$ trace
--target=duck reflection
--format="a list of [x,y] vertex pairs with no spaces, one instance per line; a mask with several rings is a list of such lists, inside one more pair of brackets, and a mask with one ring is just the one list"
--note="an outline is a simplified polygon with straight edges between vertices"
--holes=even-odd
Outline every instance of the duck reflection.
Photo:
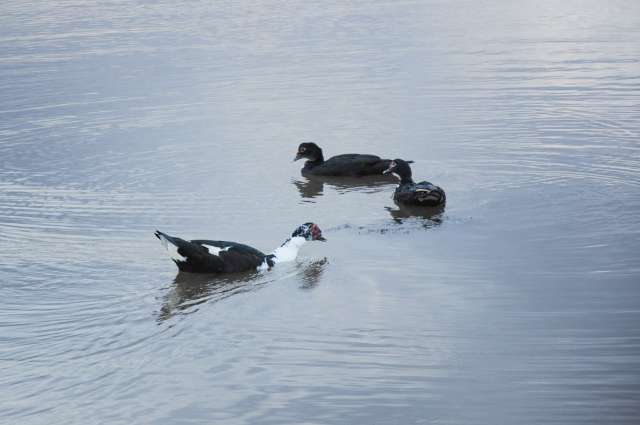
[[312,289],[316,287],[319,283],[322,275],[324,271],[325,267],[328,262],[326,257],[322,259],[310,262],[302,267],[302,271],[298,275],[301,281],[301,285],[300,288],[305,289]]
[[422,227],[429,228],[439,225],[443,222],[445,206],[443,205],[432,207],[427,207],[411,206],[396,204],[397,208],[385,207],[385,208],[390,214],[394,222],[401,224],[407,220],[415,218],[422,221]]
[[[267,284],[279,279],[278,274],[273,272],[261,273],[254,271],[221,275],[207,274],[196,274],[180,272],[176,275],[168,291],[162,298],[162,304],[157,314],[157,322],[161,323],[175,316],[192,314],[199,310],[198,305],[205,303],[214,303],[234,295],[258,290]],[[299,287],[303,289],[311,289],[317,286],[321,278],[324,268],[328,261],[325,259],[309,261],[292,265],[297,269],[292,276],[301,283]],[[290,271],[287,276],[291,277]]]
[[259,287],[255,281],[261,275],[254,271],[221,275],[203,274],[198,274],[179,272],[176,276],[168,292],[162,297],[163,303],[158,314],[158,321],[162,322],[176,315],[186,315],[198,311],[197,305],[207,302],[217,302],[235,294],[248,292]]
[[343,177],[321,176],[314,176],[310,175],[297,179],[293,179],[292,182],[298,190],[302,198],[307,199],[312,199],[323,195],[325,184],[334,188],[335,190],[343,192],[354,190],[378,189],[384,186],[396,184],[396,180],[391,176],[383,175],[356,177]]
[[313,179],[304,178],[304,180],[294,180],[292,181],[300,193],[301,197],[307,199],[312,199],[323,195],[324,182]]

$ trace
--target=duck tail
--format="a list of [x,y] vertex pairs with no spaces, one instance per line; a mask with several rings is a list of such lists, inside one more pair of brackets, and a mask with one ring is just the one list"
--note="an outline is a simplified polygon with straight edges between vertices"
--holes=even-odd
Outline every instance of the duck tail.
[[157,230],[153,233],[160,241],[169,254],[171,258],[175,263],[180,271],[193,272],[219,272],[224,270],[224,263],[216,255],[211,255],[207,249],[199,244],[184,240],[178,237],[170,236]]
[[166,249],[167,247],[168,242],[169,243],[175,246],[178,246],[179,244],[175,239],[175,238],[164,233],[158,230],[157,229],[154,233],[154,234],[161,242],[165,247]]
[[176,246],[180,246],[182,242],[186,242],[177,237],[173,237],[158,230],[157,229],[154,233],[154,234],[163,244],[170,243]]
[[157,230],[153,233],[160,241],[161,243],[168,252],[171,258],[177,263],[186,261],[190,253],[194,250],[190,249],[192,244],[179,238],[173,237],[166,234]]

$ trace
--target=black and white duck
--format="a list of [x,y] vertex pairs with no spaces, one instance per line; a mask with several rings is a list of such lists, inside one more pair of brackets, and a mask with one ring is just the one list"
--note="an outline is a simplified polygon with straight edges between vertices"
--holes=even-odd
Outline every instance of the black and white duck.
[[315,223],[305,223],[297,228],[287,240],[270,254],[266,254],[250,246],[234,242],[209,240],[195,240],[187,241],[177,237],[173,237],[159,231],[154,232],[167,250],[180,271],[195,273],[230,273],[253,270],[266,270],[281,262],[292,261],[296,259],[299,249],[308,241],[325,241],[320,228]]
[[409,163],[401,159],[395,159],[390,162],[388,169],[384,170],[384,174],[392,174],[400,179],[400,184],[395,190],[393,198],[397,203],[401,204],[432,207],[444,205],[446,201],[446,196],[443,189],[429,182],[425,181],[415,183],[412,178],[412,172]]
[[303,175],[332,176],[349,176],[354,177],[372,175],[382,175],[382,172],[389,166],[390,160],[381,158],[375,155],[363,154],[345,154],[334,156],[325,161],[322,150],[316,143],[301,143],[298,148],[297,154],[293,161],[305,158],[307,160],[301,171]]

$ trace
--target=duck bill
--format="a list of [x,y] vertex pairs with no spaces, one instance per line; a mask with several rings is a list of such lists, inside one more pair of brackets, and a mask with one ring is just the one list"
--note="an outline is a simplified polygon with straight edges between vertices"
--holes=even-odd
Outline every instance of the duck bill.
[[322,236],[320,236],[315,239],[315,240],[323,242],[325,242],[328,240]]
[[294,162],[303,158],[303,156],[302,155],[298,153],[295,157],[293,161]]

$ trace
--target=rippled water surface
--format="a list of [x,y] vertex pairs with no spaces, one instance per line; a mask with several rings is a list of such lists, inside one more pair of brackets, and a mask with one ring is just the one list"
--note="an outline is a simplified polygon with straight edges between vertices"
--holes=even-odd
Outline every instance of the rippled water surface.
[[[0,7],[0,422],[10,424],[214,424],[586,424],[639,423],[640,413],[640,1],[537,1],[171,2],[99,1],[30,2],[7,0]],[[307,244],[295,263],[282,264],[270,271],[221,277],[180,275],[152,234],[156,228],[182,237],[236,240],[269,252],[305,221],[318,222],[329,242]],[[390,200],[394,185],[384,181],[307,180],[292,161],[299,141],[320,143],[328,156],[356,151],[414,160],[414,176],[446,188],[447,209],[431,214],[399,208]]]

